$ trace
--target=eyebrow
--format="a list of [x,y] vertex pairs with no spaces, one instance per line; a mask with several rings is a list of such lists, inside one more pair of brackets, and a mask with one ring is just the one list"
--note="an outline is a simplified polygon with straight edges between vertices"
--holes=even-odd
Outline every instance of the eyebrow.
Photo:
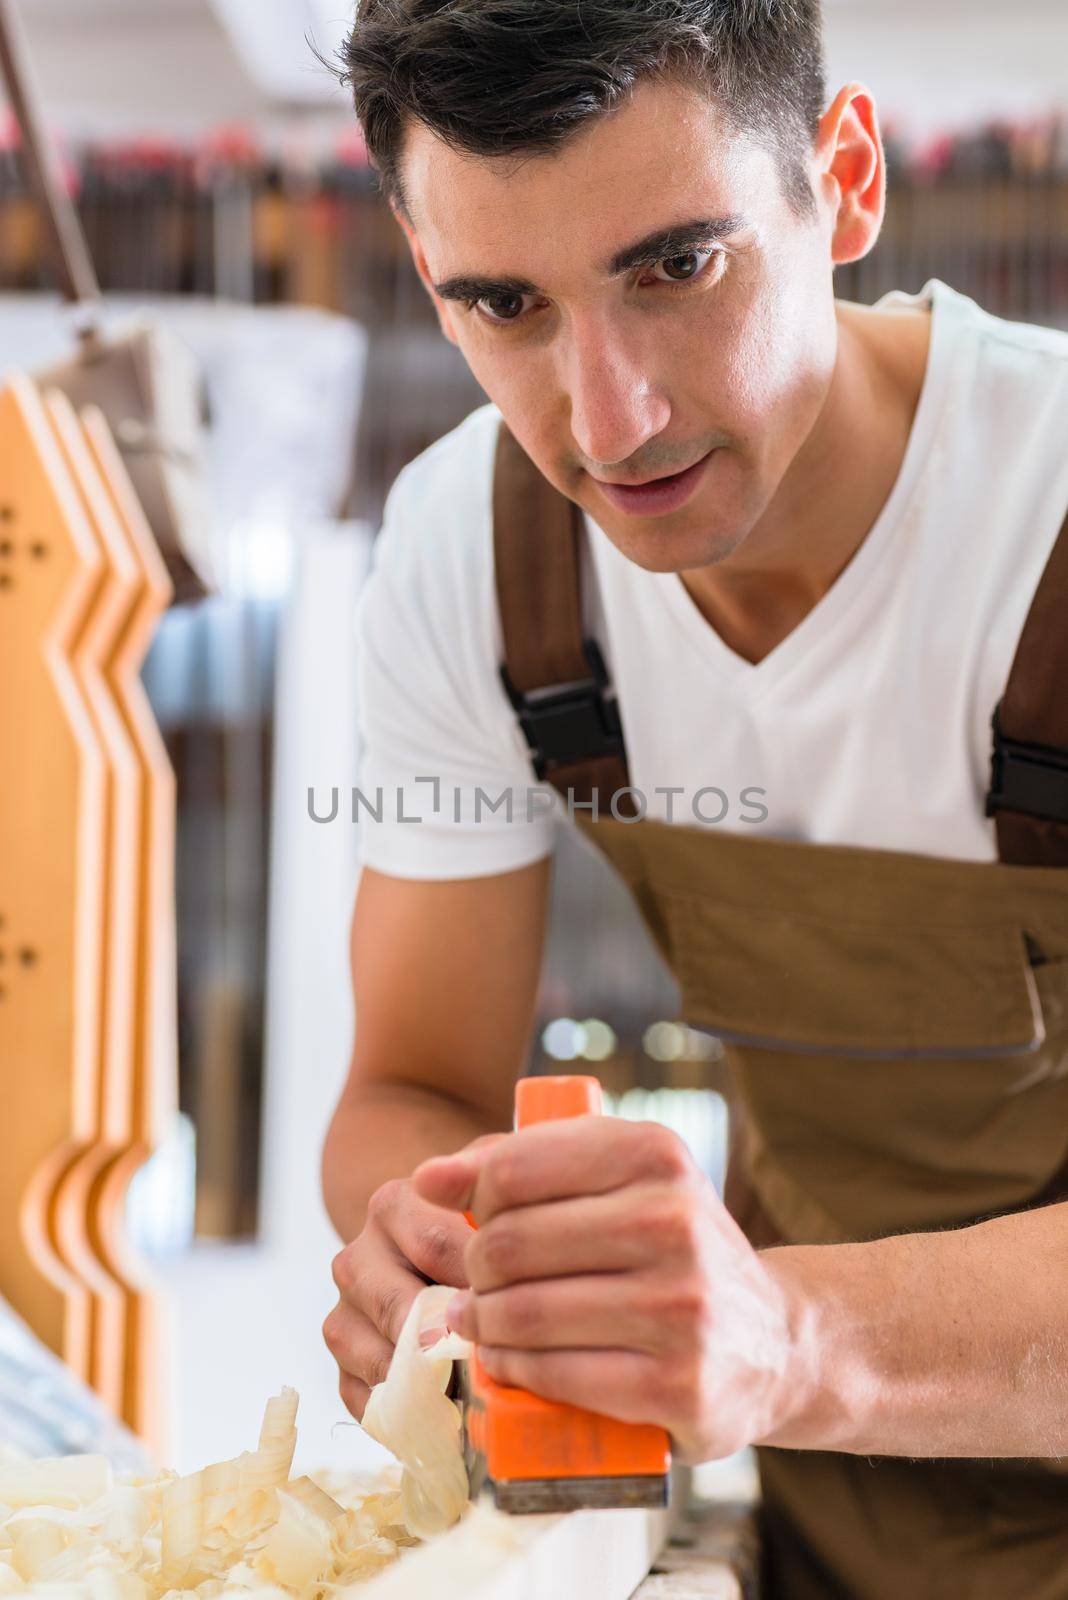
[[[608,277],[619,277],[633,270],[713,244],[747,227],[746,219],[736,213],[719,218],[688,220],[662,228],[623,248],[602,266],[602,270]],[[515,294],[522,295],[543,293],[538,287],[526,279],[512,276],[493,278],[462,272],[433,285],[435,292],[441,300],[478,300],[489,296]]]

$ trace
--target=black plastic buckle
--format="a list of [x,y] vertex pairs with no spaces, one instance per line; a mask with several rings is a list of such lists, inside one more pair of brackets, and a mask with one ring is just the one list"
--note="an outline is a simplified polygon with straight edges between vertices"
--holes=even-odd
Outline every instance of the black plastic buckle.
[[1000,702],[992,715],[993,749],[990,790],[986,798],[985,814],[990,817],[1001,809],[1068,824],[1068,751],[1017,741],[1005,736],[1000,726]]
[[500,669],[501,679],[531,751],[534,770],[539,780],[558,767],[611,755],[623,755],[624,745],[618,707],[600,649],[594,639],[584,639],[582,648],[591,669],[590,677],[524,692],[515,687],[504,664]]

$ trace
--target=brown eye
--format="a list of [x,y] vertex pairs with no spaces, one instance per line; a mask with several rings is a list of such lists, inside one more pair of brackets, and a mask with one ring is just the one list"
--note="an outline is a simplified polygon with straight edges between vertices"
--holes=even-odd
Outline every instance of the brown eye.
[[698,277],[715,254],[715,250],[692,250],[662,260],[656,264],[654,271],[664,270],[667,281],[678,283],[685,283]]
[[476,303],[489,319],[495,321],[514,321],[522,315],[524,308],[524,296],[517,293],[502,293],[484,297]]

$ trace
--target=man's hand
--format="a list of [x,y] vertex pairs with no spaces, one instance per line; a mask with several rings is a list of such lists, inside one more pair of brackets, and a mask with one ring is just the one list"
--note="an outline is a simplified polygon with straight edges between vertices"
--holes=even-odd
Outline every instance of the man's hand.
[[323,1336],[340,1369],[340,1396],[351,1415],[361,1420],[370,1389],[385,1378],[406,1314],[419,1291],[432,1281],[462,1288],[467,1282],[462,1253],[471,1229],[462,1217],[449,1218],[414,1194],[409,1180],[394,1179],[384,1184],[372,1195],[363,1231],[333,1259],[333,1277],[341,1299],[323,1323]]
[[479,1229],[464,1240],[462,1276],[469,1288],[449,1305],[449,1325],[476,1342],[490,1376],[544,1396],[630,1421],[660,1424],[670,1432],[679,1459],[696,1462],[724,1455],[780,1429],[797,1400],[795,1346],[785,1292],[745,1239],[679,1138],[657,1124],[591,1116],[535,1125],[485,1147],[423,1162],[412,1176],[413,1193],[437,1207],[471,1211]]
[[[463,1217],[451,1217],[418,1196],[407,1178],[393,1178],[372,1194],[363,1231],[333,1258],[334,1280],[341,1298],[323,1324],[323,1336],[341,1372],[340,1396],[353,1416],[360,1419],[372,1388],[385,1378],[404,1320],[416,1295],[430,1283],[445,1283],[460,1290],[468,1285],[463,1253],[472,1230]],[[464,1147],[471,1153],[508,1136],[491,1132]]]

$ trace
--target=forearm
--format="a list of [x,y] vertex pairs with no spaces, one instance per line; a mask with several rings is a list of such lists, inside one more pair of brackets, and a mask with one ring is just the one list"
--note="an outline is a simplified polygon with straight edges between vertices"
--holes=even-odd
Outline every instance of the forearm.
[[465,1102],[413,1085],[379,1082],[347,1089],[333,1116],[324,1145],[322,1161],[323,1193],[327,1211],[340,1237],[347,1242],[362,1229],[370,1196],[389,1179],[408,1177],[417,1165],[430,1156],[451,1153],[483,1134],[498,1131],[487,1112]]
[[922,1457],[1068,1455],[1068,1205],[1059,1205],[962,1229],[845,1246],[785,1247],[765,1252],[762,1258],[785,1294],[792,1332],[792,1351],[783,1380],[783,1422],[761,1442],[794,1448]]

